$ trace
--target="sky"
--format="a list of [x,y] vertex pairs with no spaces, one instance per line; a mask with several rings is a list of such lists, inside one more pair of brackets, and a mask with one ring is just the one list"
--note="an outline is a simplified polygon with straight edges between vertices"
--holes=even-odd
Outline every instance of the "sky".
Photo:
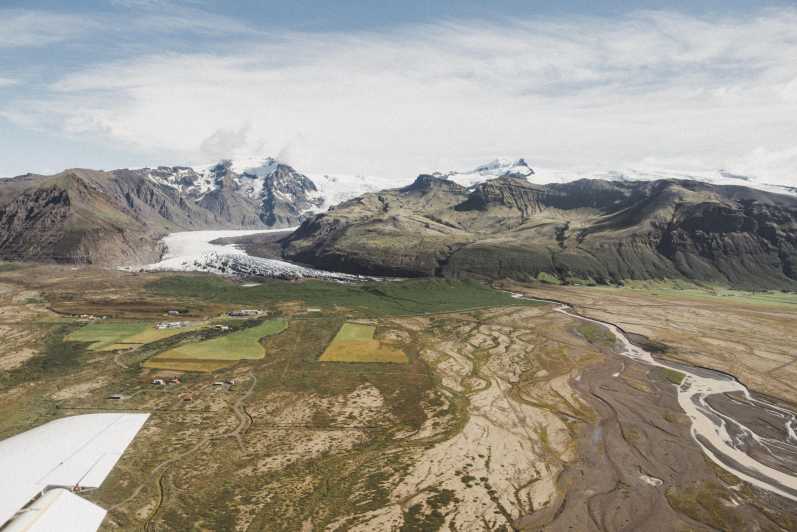
[[72,166],[103,169],[180,164],[206,164],[225,158],[273,155],[307,172],[370,175],[405,181],[420,172],[464,170],[498,157],[523,157],[534,167],[579,171],[633,168],[696,172],[722,169],[773,183],[797,185],[797,3],[736,1],[599,1],[359,1],[87,0],[0,0],[0,176],[56,172]]

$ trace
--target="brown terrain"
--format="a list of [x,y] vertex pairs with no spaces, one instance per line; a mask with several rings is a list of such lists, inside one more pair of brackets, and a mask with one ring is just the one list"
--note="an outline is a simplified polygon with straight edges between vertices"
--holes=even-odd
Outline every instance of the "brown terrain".
[[[127,319],[156,320],[177,304],[191,317],[210,318],[238,306],[213,299],[167,296],[148,287],[164,275],[38,265],[0,272],[0,288],[4,304],[1,364],[8,368],[0,382],[0,438],[64,415],[114,410],[151,412],[151,417],[103,486],[87,496],[109,510],[103,530],[794,530],[797,526],[795,503],[750,486],[713,465],[691,439],[688,420],[676,402],[675,387],[665,372],[619,356],[608,331],[557,312],[553,305],[497,306],[450,312],[395,314],[343,307],[332,302],[309,314],[300,298],[288,295],[303,284],[280,283],[288,296],[267,309],[288,319],[288,330],[263,340],[266,356],[208,374],[158,371],[141,367],[142,362],[177,342],[194,341],[189,336],[122,352],[87,352],[83,344],[63,342],[63,336],[81,325],[79,314],[108,315]],[[570,288],[511,285],[536,295],[572,302],[580,312],[618,323],[651,345],[666,344],[665,356],[734,372],[755,390],[789,400],[788,346],[795,336],[787,327],[795,307],[782,304],[751,304],[740,298],[681,298],[625,289]],[[352,364],[317,360],[345,319],[364,318],[376,326],[376,336],[403,350],[410,358],[407,364]],[[183,383],[159,388],[149,384],[153,377],[179,375]],[[757,329],[730,332],[748,317]],[[744,344],[734,349],[714,340]],[[775,356],[783,367],[772,373]]]

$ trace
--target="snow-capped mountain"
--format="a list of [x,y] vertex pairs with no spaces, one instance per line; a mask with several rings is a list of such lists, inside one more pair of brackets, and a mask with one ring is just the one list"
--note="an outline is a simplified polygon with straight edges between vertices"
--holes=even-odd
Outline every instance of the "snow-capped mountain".
[[523,158],[513,160],[499,158],[477,167],[469,171],[453,171],[445,173],[436,172],[434,175],[444,177],[461,185],[466,187],[470,187],[487,180],[502,177],[515,177],[528,178],[534,175],[534,171]]
[[650,181],[662,179],[692,180],[717,185],[730,185],[743,186],[780,194],[797,195],[797,186],[780,185],[768,183],[758,178],[731,172],[723,169],[712,171],[682,171],[667,169],[651,169],[625,168],[617,170],[562,170],[547,168],[532,169],[524,159],[512,159],[500,158],[467,171],[436,172],[432,175],[448,179],[468,188],[488,180],[503,177],[522,177],[535,184],[565,183],[581,179],[601,179],[609,181]]
[[286,218],[300,217],[304,213],[318,210],[325,202],[313,181],[290,166],[279,162],[272,158],[266,158],[249,165],[234,161],[224,160],[212,165],[194,167],[159,167],[155,169],[142,169],[150,180],[175,189],[185,196],[200,203],[209,195],[225,190],[252,201],[259,206],[258,216],[267,225],[271,225],[295,222]]
[[137,170],[155,183],[175,190],[188,199],[241,226],[252,225],[244,213],[249,213],[267,227],[286,227],[296,225],[310,215],[367,192],[372,192],[393,186],[392,182],[382,179],[359,176],[319,174],[307,175],[271,157],[259,158],[251,157],[241,159],[220,161],[216,164],[192,167],[182,166],[162,166]]
[[737,174],[723,169],[710,171],[685,171],[651,168],[647,169],[629,168],[601,171],[591,170],[571,171],[537,168],[535,175],[528,179],[536,184],[559,183],[565,183],[580,179],[601,179],[609,181],[651,181],[663,179],[690,180],[717,185],[742,186],[774,193],[792,195],[797,195],[797,187],[769,183],[756,177]]
[[[218,218],[232,225],[244,227],[258,226],[275,227],[294,227],[315,213],[326,211],[330,207],[363,194],[410,184],[416,176],[409,176],[401,181],[358,176],[302,173],[285,163],[271,157],[250,157],[232,160],[224,160],[212,165],[190,167],[182,166],[163,166],[138,170],[151,181],[179,192],[184,198],[210,211]],[[436,176],[448,179],[468,188],[488,180],[503,177],[524,178],[535,184],[562,183],[584,178],[601,179],[612,181],[647,181],[659,179],[688,179],[723,185],[740,185],[783,194],[797,195],[797,188],[762,183],[757,179],[723,170],[712,172],[683,172],[652,169],[626,169],[602,171],[532,169],[525,159],[499,158],[465,171],[434,172]]]
[[[30,174],[0,180],[0,255],[17,259],[51,259],[103,263],[151,263],[162,251],[158,240],[165,234],[176,231],[215,229],[256,229],[296,227],[314,214],[362,194],[410,185],[416,176],[410,174],[401,179],[377,179],[370,177],[303,173],[275,158],[229,159],[207,166],[163,166],[105,171],[69,169],[51,176]],[[729,170],[681,172],[648,167],[602,171],[588,170],[558,170],[535,166],[534,170],[522,159],[498,159],[469,170],[435,174],[470,188],[485,181],[508,176],[527,179],[532,184],[564,183],[586,178],[614,181],[649,181],[661,179],[695,180],[717,185],[737,185],[797,197],[797,187],[788,182],[777,184]]]

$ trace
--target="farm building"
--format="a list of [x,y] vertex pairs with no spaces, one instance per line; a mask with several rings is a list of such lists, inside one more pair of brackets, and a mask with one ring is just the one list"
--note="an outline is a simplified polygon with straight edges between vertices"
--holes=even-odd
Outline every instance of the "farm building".
[[160,330],[167,329],[183,328],[191,325],[190,322],[180,321],[173,322],[163,322],[157,323],[155,327]]
[[245,317],[258,316],[264,312],[256,309],[241,309],[239,310],[231,311],[227,314],[232,317]]

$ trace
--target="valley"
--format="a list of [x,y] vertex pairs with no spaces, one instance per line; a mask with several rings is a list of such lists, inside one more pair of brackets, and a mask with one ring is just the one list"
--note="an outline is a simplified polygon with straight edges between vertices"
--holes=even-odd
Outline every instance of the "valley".
[[[794,341],[797,199],[760,190],[671,179],[637,182],[586,180],[540,185],[524,160],[480,167],[472,172],[420,176],[409,186],[365,193],[332,206],[330,198],[360,190],[346,179],[326,187],[270,158],[258,167],[226,162],[203,168],[172,167],[107,172],[75,171],[52,177],[23,176],[4,184],[0,220],[9,229],[0,245],[14,262],[1,262],[0,437],[10,436],[53,419],[94,412],[146,413],[151,416],[108,480],[87,498],[110,511],[103,530],[598,530],[792,530],[797,528],[797,432]],[[45,231],[38,248],[25,243],[36,227]]]
[[[621,355],[623,349],[607,329],[558,311],[558,304],[527,300],[473,281],[419,280],[343,283],[322,280],[236,279],[197,273],[135,272],[68,266],[19,264],[2,267],[3,324],[18,342],[0,356],[8,368],[0,382],[0,435],[6,436],[60,416],[97,411],[151,412],[151,418],[103,487],[88,496],[111,511],[103,530],[166,530],[190,526],[219,530],[438,530],[612,530],[631,529],[704,530],[748,528],[792,530],[797,523],[793,501],[735,476],[713,462],[694,440],[676,389],[683,377]],[[670,361],[729,371],[750,387],[757,399],[794,410],[789,325],[796,311],[794,295],[748,296],[741,292],[666,291],[660,286],[629,288],[564,287],[504,281],[497,288],[572,304],[578,313],[617,324],[636,342]],[[200,352],[199,346],[262,327],[256,354],[202,370],[158,367],[157,358],[171,351]],[[710,399],[711,406],[788,445],[793,437],[728,394]],[[334,342],[364,343],[358,361],[324,356]],[[739,341],[757,351],[731,350],[733,319],[755,320],[756,337],[739,329]],[[80,331],[113,322],[141,324],[124,330],[113,326],[104,346]],[[141,336],[156,323],[177,320],[193,324],[177,334]],[[795,457],[786,452],[776,466],[794,478]],[[404,360],[374,355],[385,348],[404,354]],[[263,311],[259,317],[233,317],[241,308]],[[221,349],[232,356],[248,346]],[[766,460],[755,448],[750,455]]]
[[788,1],[552,2],[300,2],[176,0],[6,0],[0,3],[0,389],[0,532],[797,532],[797,112],[797,4]]

